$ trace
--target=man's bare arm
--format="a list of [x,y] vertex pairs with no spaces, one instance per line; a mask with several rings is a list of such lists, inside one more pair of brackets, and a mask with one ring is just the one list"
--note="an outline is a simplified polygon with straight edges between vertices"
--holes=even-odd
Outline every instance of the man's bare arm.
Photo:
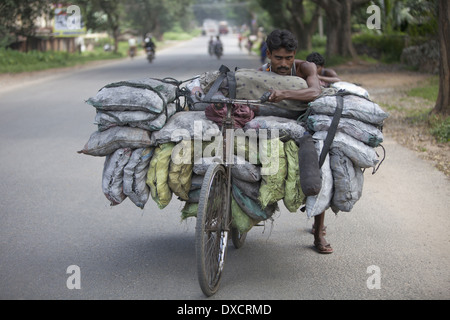
[[325,69],[323,75],[318,75],[319,79],[320,80],[328,83],[332,83],[341,81],[341,79],[340,79],[335,71],[331,69]]
[[321,93],[320,84],[315,65],[311,63],[302,63],[300,66],[301,70],[300,71],[306,79],[307,84],[308,88],[297,90],[273,90],[271,95],[269,99],[270,102],[279,102],[283,100],[298,100],[304,102],[309,102],[317,98]]

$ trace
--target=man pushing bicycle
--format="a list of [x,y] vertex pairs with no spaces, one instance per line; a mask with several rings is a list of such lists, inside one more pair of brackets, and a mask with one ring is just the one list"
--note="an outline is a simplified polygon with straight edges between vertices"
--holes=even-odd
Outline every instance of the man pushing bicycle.
[[[267,101],[275,103],[284,100],[297,100],[303,102],[309,102],[315,100],[321,93],[320,83],[317,72],[317,68],[315,64],[311,62],[295,59],[296,52],[298,43],[293,34],[286,30],[275,30],[269,34],[266,40],[267,48],[267,58],[271,61],[259,68],[260,71],[267,72],[273,72],[279,75],[288,76],[295,76],[303,78],[306,82],[308,87],[303,89],[293,90],[271,90],[271,94]],[[325,231],[324,223],[325,211],[314,217],[313,233],[314,235],[314,244],[319,253],[328,254],[334,252],[329,243],[324,239]]]

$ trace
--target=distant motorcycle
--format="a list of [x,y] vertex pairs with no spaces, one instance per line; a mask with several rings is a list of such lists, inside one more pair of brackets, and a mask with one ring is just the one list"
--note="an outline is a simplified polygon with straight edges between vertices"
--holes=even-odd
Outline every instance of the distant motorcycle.
[[144,38],[145,45],[145,49],[147,57],[147,59],[151,64],[155,57],[155,52],[156,46],[154,42],[153,41],[151,36]]
[[129,47],[129,54],[130,58],[133,58],[136,54],[136,49],[135,47],[131,47],[130,49]]
[[155,57],[155,51],[153,47],[147,47],[146,49],[147,59],[151,64]]

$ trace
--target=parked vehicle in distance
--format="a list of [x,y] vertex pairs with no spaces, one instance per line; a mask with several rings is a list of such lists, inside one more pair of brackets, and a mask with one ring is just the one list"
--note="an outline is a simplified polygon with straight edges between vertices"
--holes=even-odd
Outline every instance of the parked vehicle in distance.
[[219,34],[225,35],[229,33],[229,29],[227,21],[220,21],[219,24]]

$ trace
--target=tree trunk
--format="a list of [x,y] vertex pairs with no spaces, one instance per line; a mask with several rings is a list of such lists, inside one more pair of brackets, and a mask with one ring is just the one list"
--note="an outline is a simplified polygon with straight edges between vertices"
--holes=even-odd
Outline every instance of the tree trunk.
[[296,36],[298,40],[298,50],[306,50],[310,51],[312,48],[312,35],[317,27],[318,20],[319,16],[319,7],[317,6],[309,23],[305,23],[305,12],[304,7],[303,0],[293,0],[288,3],[287,8],[291,13],[293,19],[287,19],[287,21],[290,21],[291,28],[293,32]]
[[438,97],[436,104],[432,112],[437,114],[450,115],[450,42],[447,40],[450,39],[450,27],[449,23],[450,19],[450,6],[448,0],[439,0],[439,32],[440,54],[440,81]]
[[116,53],[118,52],[119,40],[118,41],[119,35],[119,27],[115,27],[113,30],[114,47],[114,48],[113,52]]
[[345,57],[349,57],[356,58],[357,56],[356,51],[353,46],[351,36],[351,16],[353,4],[359,4],[370,1],[362,0],[343,0],[339,1],[335,0],[311,0],[315,3],[322,7],[326,14],[326,33],[327,35],[326,56],[331,57],[329,56],[339,55]]
[[352,4],[352,0],[346,0],[342,1],[341,16],[341,21],[339,34],[340,38],[340,48],[339,53],[343,56],[349,56],[356,59],[357,55],[356,51],[354,48],[352,42],[351,22]]

